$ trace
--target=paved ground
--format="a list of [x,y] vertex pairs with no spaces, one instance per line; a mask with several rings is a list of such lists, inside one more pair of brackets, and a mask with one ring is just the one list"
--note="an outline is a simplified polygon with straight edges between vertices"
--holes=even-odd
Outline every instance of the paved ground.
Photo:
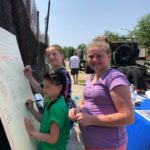
[[83,146],[82,137],[77,123],[75,123],[71,133],[71,135],[67,148],[67,150],[83,150],[84,147]]
[[[83,150],[83,144],[81,135],[78,124],[76,123],[75,123],[71,133],[71,135],[68,145],[68,150]],[[72,85],[72,95],[74,96],[78,96],[79,98],[80,99],[76,100],[76,104],[79,105],[80,101],[80,100],[82,97],[82,90],[83,86],[81,85]]]
[[[71,133],[71,136],[68,144],[68,148],[66,149],[71,150],[83,150],[83,146],[82,137],[80,132],[79,127],[77,123],[75,123]],[[72,94],[73,98],[74,96],[78,96],[78,98],[80,99],[76,100],[76,104],[79,105],[80,101],[81,98],[82,100],[82,95],[83,85],[76,84],[72,84]],[[86,80],[86,79],[88,75],[83,72],[80,72],[79,75],[79,80]],[[68,61],[64,62],[66,63],[66,67],[69,72],[70,72],[69,66],[68,65]]]

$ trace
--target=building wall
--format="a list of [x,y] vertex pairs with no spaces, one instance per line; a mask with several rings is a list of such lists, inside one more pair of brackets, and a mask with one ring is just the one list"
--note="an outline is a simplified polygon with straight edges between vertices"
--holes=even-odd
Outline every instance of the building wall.
[[139,58],[140,57],[146,57],[146,49],[144,48],[140,48]]

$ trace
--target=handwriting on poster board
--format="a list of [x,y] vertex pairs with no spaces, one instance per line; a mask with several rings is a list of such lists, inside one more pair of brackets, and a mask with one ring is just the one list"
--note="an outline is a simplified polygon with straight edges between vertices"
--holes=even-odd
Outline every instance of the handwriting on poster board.
[[[24,117],[30,118],[35,126],[38,127],[38,123],[34,120],[30,114],[26,109],[24,105],[25,101],[29,98],[33,98],[32,92],[29,84],[23,73],[23,63],[21,58],[19,49],[17,44],[16,37],[7,31],[1,28],[0,29],[0,117],[6,133],[10,146],[12,150],[37,150],[37,142],[30,138],[24,126]],[[19,143],[18,141],[19,138]]]

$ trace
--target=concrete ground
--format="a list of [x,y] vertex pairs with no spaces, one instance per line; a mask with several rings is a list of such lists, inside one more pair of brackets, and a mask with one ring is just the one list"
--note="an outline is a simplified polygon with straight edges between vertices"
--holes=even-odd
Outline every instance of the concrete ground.
[[[67,150],[83,150],[84,146],[83,148],[83,142],[81,134],[79,128],[78,123],[75,123],[71,133],[71,135],[67,148]],[[76,84],[72,84],[72,97],[73,97],[77,96],[78,98],[79,99],[75,100],[77,105],[79,105],[80,101],[81,103],[82,95],[83,85]],[[83,72],[80,71],[79,74],[79,78],[77,79],[82,80],[86,80],[88,76],[88,75]],[[64,62],[66,63],[66,67],[69,73],[70,73],[69,64],[68,66],[69,62],[68,61]],[[71,75],[71,79],[73,80],[72,77]]]
[[[83,145],[82,138],[79,128],[78,123],[75,123],[71,133],[71,135],[68,145],[67,150],[83,150]],[[81,85],[72,85],[72,96],[75,97],[73,96],[78,96],[79,98],[79,99],[75,101],[77,105],[78,106],[80,102],[80,100],[82,97],[82,92],[83,86]]]
[[79,127],[77,123],[75,123],[73,128],[71,132],[71,134],[68,145],[67,146],[67,150],[83,150],[84,149],[82,137],[80,132]]

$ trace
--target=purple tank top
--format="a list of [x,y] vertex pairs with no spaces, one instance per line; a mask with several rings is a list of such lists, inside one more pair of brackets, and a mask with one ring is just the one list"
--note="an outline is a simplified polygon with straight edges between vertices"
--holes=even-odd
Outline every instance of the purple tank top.
[[[109,91],[116,86],[120,85],[124,85],[129,87],[129,83],[125,75],[114,69],[109,69],[109,70],[105,72],[101,78],[95,84],[91,84],[91,80],[92,76],[87,80],[83,89],[83,94],[85,101],[82,111],[92,115],[105,114],[103,115],[114,113],[116,112],[116,110],[109,94]],[[115,148],[125,143],[127,138],[126,137],[126,132],[124,127],[116,127],[96,126],[88,126],[84,127],[80,125],[80,128],[82,132],[83,138],[85,145],[90,146],[88,147],[107,148]]]

